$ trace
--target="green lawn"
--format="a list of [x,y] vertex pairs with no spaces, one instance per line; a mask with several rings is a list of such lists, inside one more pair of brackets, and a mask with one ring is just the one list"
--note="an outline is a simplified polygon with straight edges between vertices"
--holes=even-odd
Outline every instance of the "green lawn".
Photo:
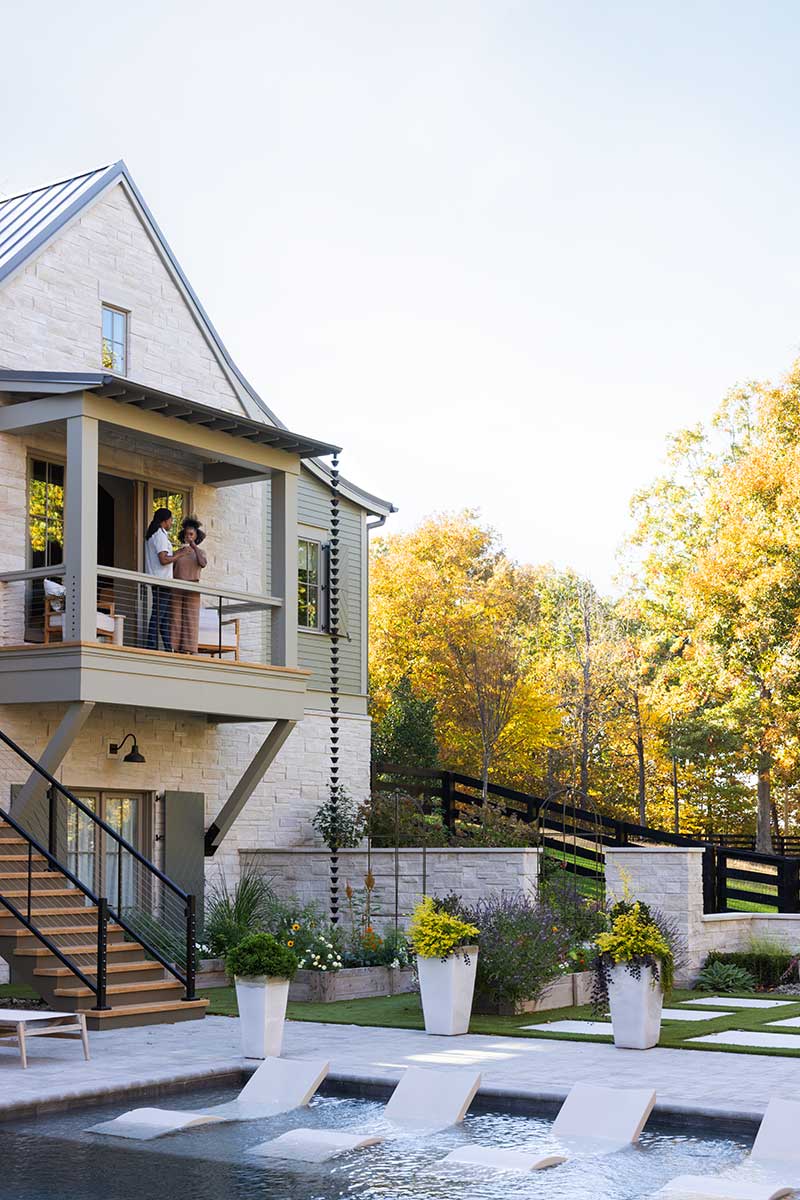
[[[723,1013],[711,1020],[664,1023],[659,1045],[671,1048],[716,1050],[777,1056],[800,1056],[800,1030],[796,1031],[797,1049],[752,1048],[737,1046],[692,1044],[688,1039],[726,1030],[756,1030],[772,1021],[800,1015],[800,997],[786,997],[786,1008],[739,1010],[735,1013]],[[424,1025],[418,995],[406,995],[329,1003],[289,1003],[288,1016],[294,1020],[414,1029],[422,1029]],[[548,1023],[569,1019],[593,1019],[589,1005],[510,1017],[473,1016],[470,1026],[470,1033],[506,1036],[533,1037],[544,1035],[551,1039],[602,1042],[610,1040],[604,1037],[547,1032]],[[227,987],[211,989],[201,993],[210,999],[209,1014],[237,1016],[235,990]],[[669,1005],[678,1005],[683,1001],[699,998],[700,993],[676,990],[670,998]],[[534,1024],[538,1027],[536,1033],[521,1027]],[[779,1031],[792,1033],[791,1028]],[[777,993],[768,997],[779,999]]]

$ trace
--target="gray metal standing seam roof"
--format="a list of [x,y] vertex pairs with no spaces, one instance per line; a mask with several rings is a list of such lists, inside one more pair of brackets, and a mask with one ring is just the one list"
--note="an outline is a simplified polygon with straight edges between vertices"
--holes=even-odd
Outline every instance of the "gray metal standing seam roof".
[[[134,182],[124,162],[120,161],[7,199],[0,198],[0,283],[43,245],[111,183],[123,180],[137,203],[222,357],[256,406],[272,425],[285,430],[286,426],[266,404],[236,365],[183,272],[155,219]],[[351,493],[351,498],[371,511],[386,512],[397,511],[391,502],[381,500],[347,480],[341,479],[342,494]],[[306,464],[322,479],[330,474],[322,463],[309,459]]]
[[36,249],[38,241],[49,235],[51,225],[55,223],[59,225],[69,218],[73,207],[82,207],[94,185],[105,175],[109,168],[104,167],[6,199],[0,199],[0,281]]

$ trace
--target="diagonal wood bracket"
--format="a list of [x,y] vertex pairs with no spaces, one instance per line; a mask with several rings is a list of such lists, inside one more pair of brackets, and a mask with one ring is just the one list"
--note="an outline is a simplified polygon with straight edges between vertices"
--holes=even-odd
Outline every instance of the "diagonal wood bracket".
[[275,722],[270,732],[248,766],[215,819],[205,833],[205,856],[210,857],[214,855],[253,792],[291,733],[296,723],[294,720],[283,719]]
[[[39,757],[40,765],[53,776],[68,753],[89,717],[94,707],[94,701],[76,701],[69,705],[49,743]],[[47,780],[36,771],[32,771],[28,779],[15,796],[13,806],[14,816],[19,819],[44,796],[48,786]]]

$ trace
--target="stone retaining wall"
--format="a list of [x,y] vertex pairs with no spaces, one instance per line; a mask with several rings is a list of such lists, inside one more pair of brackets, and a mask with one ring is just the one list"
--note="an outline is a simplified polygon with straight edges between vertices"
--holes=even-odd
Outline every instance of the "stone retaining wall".
[[794,952],[800,952],[800,914],[739,913],[705,914],[703,910],[702,849],[693,847],[606,847],[606,890],[609,900],[620,899],[627,892],[631,899],[639,899],[673,917],[688,947],[688,965],[675,979],[682,985],[692,982],[710,950],[733,952],[747,949],[752,937],[763,938]]
[[[522,891],[536,893],[538,888],[540,851],[534,848],[492,849],[430,849],[424,854],[418,849],[398,850],[398,916],[403,925],[423,895],[457,894],[468,904],[491,894]],[[330,860],[327,852],[311,848],[266,848],[241,852],[241,856],[268,878],[277,894],[284,899],[295,899],[302,905],[313,901],[327,912],[330,892]],[[373,896],[377,913],[376,924],[380,929],[395,919],[395,851],[372,850],[369,865],[376,881]],[[364,878],[369,867],[366,849],[341,850],[339,857],[340,905],[344,913],[347,905],[345,890],[347,883],[363,894]]]

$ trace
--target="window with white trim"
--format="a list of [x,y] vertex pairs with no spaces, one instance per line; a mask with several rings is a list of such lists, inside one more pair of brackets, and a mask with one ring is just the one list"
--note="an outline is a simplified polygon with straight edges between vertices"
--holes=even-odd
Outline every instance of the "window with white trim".
[[128,314],[123,311],[113,308],[107,305],[102,305],[102,352],[101,356],[103,368],[111,371],[116,374],[125,375],[127,370],[127,322]]
[[321,542],[301,537],[298,541],[298,625],[300,629],[322,630],[323,626],[322,602],[323,594],[323,558]]

